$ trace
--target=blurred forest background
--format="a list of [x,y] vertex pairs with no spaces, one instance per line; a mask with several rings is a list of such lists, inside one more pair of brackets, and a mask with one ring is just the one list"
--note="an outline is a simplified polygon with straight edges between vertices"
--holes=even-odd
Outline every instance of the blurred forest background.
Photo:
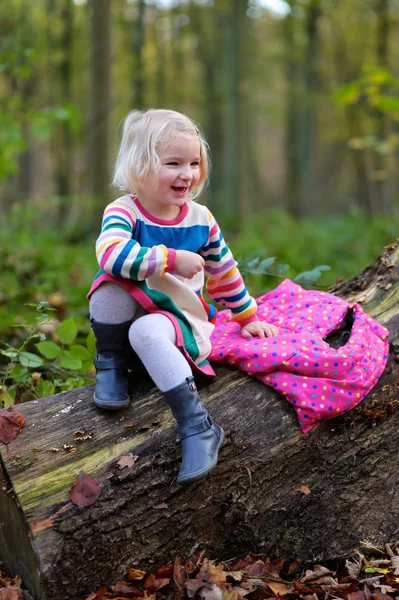
[[12,325],[26,322],[27,304],[47,302],[60,320],[72,315],[84,332],[88,327],[86,294],[96,269],[94,246],[105,204],[119,194],[109,186],[122,118],[134,107],[167,107],[185,112],[202,126],[211,148],[213,166],[210,185],[203,200],[213,210],[246,276],[250,291],[257,296],[278,284],[286,276],[293,278],[307,272],[309,282],[326,290],[336,279],[349,277],[374,260],[385,244],[395,241],[398,234],[399,178],[399,0],[34,0],[7,0],[0,5],[0,243],[3,265],[0,274],[0,328],[4,344],[20,344],[26,333],[26,325],[11,330]]

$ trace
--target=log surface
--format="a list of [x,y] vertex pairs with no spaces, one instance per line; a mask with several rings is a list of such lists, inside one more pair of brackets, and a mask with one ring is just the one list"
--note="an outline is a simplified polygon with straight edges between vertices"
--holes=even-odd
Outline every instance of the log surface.
[[[204,404],[227,431],[218,466],[206,480],[183,488],[172,483],[179,469],[180,455],[173,419],[159,392],[147,381],[139,382],[129,409],[116,414],[99,411],[92,402],[93,385],[18,406],[27,423],[13,443],[1,447],[0,534],[0,558],[11,573],[18,573],[37,600],[76,600],[124,575],[130,565],[145,569],[186,556],[196,547],[207,548],[213,556],[223,559],[253,551],[288,559],[301,555],[311,562],[349,555],[363,540],[378,545],[399,539],[399,466],[398,443],[399,415],[399,372],[398,359],[399,311],[397,302],[399,249],[395,245],[363,273],[335,288],[334,292],[347,299],[364,302],[363,307],[391,330],[391,354],[384,374],[370,395],[355,409],[345,415],[322,424],[306,437],[301,433],[292,406],[272,389],[233,368],[217,367],[217,380],[199,390]],[[99,482],[102,494],[92,506],[80,508],[70,503],[70,490],[77,475],[84,471]],[[118,468],[118,459],[131,453],[139,458],[131,467]]]

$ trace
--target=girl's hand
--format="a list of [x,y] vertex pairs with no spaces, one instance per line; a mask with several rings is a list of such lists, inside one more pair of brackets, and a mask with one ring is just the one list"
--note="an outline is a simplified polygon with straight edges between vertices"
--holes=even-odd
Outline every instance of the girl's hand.
[[191,279],[199,272],[203,269],[205,262],[203,258],[198,254],[189,251],[181,250],[176,250],[176,270],[178,274],[187,279]]
[[268,337],[276,337],[278,334],[278,329],[275,325],[262,321],[254,321],[247,324],[241,329],[241,333],[242,337],[247,338],[257,336],[261,338]]

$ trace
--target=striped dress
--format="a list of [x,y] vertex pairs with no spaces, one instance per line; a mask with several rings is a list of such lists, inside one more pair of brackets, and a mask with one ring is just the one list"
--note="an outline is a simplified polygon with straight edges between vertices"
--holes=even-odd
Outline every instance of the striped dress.
[[[231,320],[242,326],[256,319],[257,304],[247,291],[232,254],[226,244],[215,218],[205,206],[189,201],[183,205],[178,216],[172,220],[163,220],[150,215],[134,196],[123,196],[107,206],[104,213],[101,232],[96,243],[96,253],[100,268],[90,289],[88,297],[105,281],[111,281],[124,287],[144,309],[151,313],[163,313],[173,322],[176,331],[177,342],[192,366],[205,374],[213,376],[214,372],[207,359],[211,349],[210,337],[214,328],[217,310],[202,297],[206,277],[206,290],[213,300],[231,310]],[[201,255],[205,262],[204,269],[191,279],[185,279],[176,272],[176,250],[187,250]]]

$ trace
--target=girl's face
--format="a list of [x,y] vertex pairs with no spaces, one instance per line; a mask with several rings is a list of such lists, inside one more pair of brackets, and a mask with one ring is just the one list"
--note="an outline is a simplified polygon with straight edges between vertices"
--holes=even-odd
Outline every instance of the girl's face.
[[177,217],[181,208],[187,200],[190,192],[197,184],[201,176],[200,166],[201,158],[199,136],[187,134],[177,134],[158,149],[158,155],[161,165],[159,171],[150,171],[141,187],[137,190],[137,197],[146,210],[157,217],[170,220]]

